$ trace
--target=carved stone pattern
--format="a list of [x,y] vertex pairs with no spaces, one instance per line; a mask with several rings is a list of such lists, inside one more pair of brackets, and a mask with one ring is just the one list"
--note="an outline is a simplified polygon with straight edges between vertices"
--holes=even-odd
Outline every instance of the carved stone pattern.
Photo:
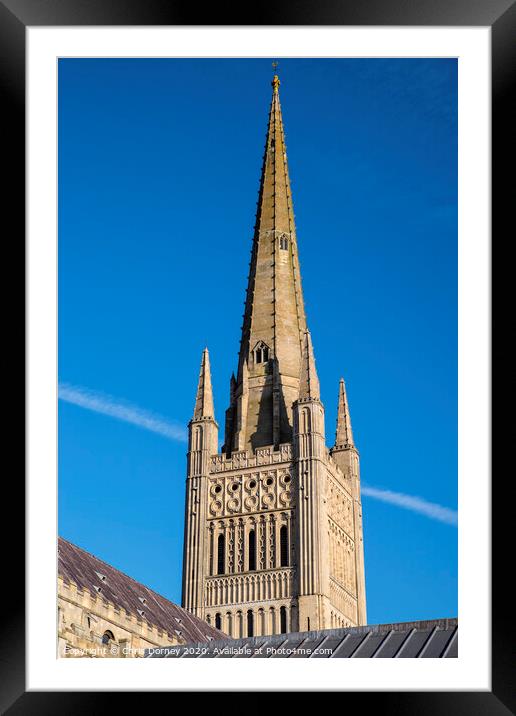
[[356,594],[355,556],[354,554],[355,548],[353,540],[331,520],[328,521],[329,529],[330,567],[330,574],[332,578],[346,588],[352,594]]
[[234,572],[234,544],[235,526],[233,520],[230,520],[229,526],[228,543],[228,572]]
[[259,525],[260,533],[259,561],[259,569],[266,569],[266,548],[265,519],[262,514]]
[[209,563],[209,574],[213,573],[214,569],[214,533],[215,529],[213,521],[209,526],[209,556],[210,554]]
[[238,531],[237,552],[237,556],[238,572],[242,572],[244,567],[244,526],[243,521],[241,518],[238,523]]
[[269,565],[271,568],[275,566],[275,527],[276,519],[274,515],[271,515],[269,522]]
[[233,452],[231,458],[228,458],[224,455],[218,454],[211,457],[211,461],[212,471],[217,473],[231,470],[251,468],[263,465],[287,462],[292,459],[292,448],[290,444],[282,444],[276,452],[272,447],[259,448],[253,456],[244,451],[238,452]]
[[355,599],[350,595],[339,585],[332,579],[330,581],[330,598],[331,602],[341,613],[352,621],[355,625],[357,621],[357,604]]
[[330,610],[330,628],[336,628],[349,627],[354,626],[352,622],[347,618],[343,616],[341,612],[336,610]]
[[286,610],[287,622],[287,629],[293,624],[294,615],[297,611],[297,604],[295,598],[286,598],[281,600],[276,600],[269,605],[258,602],[248,602],[244,605],[225,605],[222,610],[220,606],[212,607],[213,611],[206,613],[206,621],[210,624],[214,624],[218,613],[221,620],[222,631],[232,637],[237,639],[247,636],[247,617],[243,617],[249,609],[253,614],[254,627],[253,632],[255,636],[260,636],[278,633],[279,625],[279,612],[282,607]]
[[294,470],[287,469],[285,470],[278,470],[279,492],[279,498],[280,506],[283,507],[287,506],[291,504],[292,497],[292,493],[291,489]]
[[328,491],[327,495],[328,503],[328,513],[332,520],[343,530],[349,535],[353,535],[353,503],[352,498],[345,493],[333,480],[328,479]]
[[268,601],[269,600],[290,598],[293,593],[293,568],[284,569],[243,575],[209,577],[206,581],[205,590],[205,606],[209,607],[230,604],[238,604],[242,602]]
[[210,479],[208,492],[209,496],[209,517],[222,517],[226,515],[247,514],[291,507],[293,503],[293,492],[291,488],[294,471],[291,466],[285,466],[263,471],[249,472],[214,477]]
[[223,512],[223,499],[224,481],[218,479],[211,482],[209,488],[210,501],[209,510],[210,514],[214,517],[220,517]]

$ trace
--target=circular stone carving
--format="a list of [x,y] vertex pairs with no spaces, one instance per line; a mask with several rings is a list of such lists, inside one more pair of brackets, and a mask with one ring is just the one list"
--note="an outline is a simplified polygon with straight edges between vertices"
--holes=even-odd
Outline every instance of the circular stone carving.
[[248,511],[252,511],[257,508],[258,504],[258,497],[255,495],[251,495],[246,498],[244,502],[245,507]]
[[257,482],[256,478],[252,478],[247,481],[245,486],[247,491],[252,491],[256,490],[257,486]]
[[274,501],[274,495],[270,493],[266,494],[262,497],[262,504],[264,507],[268,507],[272,505]]
[[228,502],[228,511],[232,512],[236,512],[239,511],[240,507],[240,501],[237,499],[231,498]]
[[211,486],[210,491],[211,495],[214,496],[219,495],[222,491],[222,486],[220,483],[216,483]]
[[285,505],[289,503],[290,502],[291,494],[290,490],[284,490],[286,491],[281,491],[279,497],[280,502]]
[[217,500],[211,503],[210,508],[210,512],[215,515],[221,512],[222,508],[222,502]]

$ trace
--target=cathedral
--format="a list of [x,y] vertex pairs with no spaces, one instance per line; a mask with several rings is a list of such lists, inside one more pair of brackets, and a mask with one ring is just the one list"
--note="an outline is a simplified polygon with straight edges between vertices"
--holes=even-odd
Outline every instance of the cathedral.
[[338,412],[335,441],[329,449],[325,441],[325,410],[321,401],[314,350],[305,315],[292,197],[279,92],[280,80],[275,74],[273,83],[237,369],[230,379],[229,402],[224,421],[224,442],[219,453],[219,425],[215,417],[208,349],[203,352],[193,416],[189,424],[182,593],[182,607],[232,638],[238,638],[366,625],[366,607],[359,455],[354,442],[344,380],[338,386]]

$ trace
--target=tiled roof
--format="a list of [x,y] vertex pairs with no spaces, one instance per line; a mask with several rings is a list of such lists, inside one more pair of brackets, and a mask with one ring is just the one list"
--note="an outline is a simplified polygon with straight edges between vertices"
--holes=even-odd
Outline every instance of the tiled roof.
[[103,561],[59,536],[58,543],[58,573],[65,582],[74,582],[79,589],[86,589],[138,618],[144,620],[174,637],[187,643],[198,642],[207,642],[211,638],[220,639],[220,632],[200,619]]
[[248,638],[235,640],[228,638],[195,646],[147,650],[146,658],[324,658],[452,658],[458,655],[458,623],[456,618],[358,627]]

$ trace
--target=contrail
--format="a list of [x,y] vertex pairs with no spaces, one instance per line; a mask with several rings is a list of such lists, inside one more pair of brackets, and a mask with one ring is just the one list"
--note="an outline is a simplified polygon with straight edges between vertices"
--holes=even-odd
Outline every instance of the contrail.
[[401,493],[365,486],[361,486],[361,492],[362,494],[399,507],[418,513],[422,514],[432,519],[451,525],[457,526],[458,522],[458,516],[457,511],[440,505],[435,503],[428,502],[422,498]]
[[94,391],[86,388],[60,382],[58,392],[59,399],[77,406],[121,420],[166,437],[171,440],[187,442],[187,434],[184,428],[148,411],[121,401],[111,396]]
[[[79,386],[72,385],[67,383],[60,383],[58,395],[61,400],[81,407],[88,410],[106,415],[161,435],[171,440],[183,442],[187,442],[187,433],[184,428],[166,419],[151,412],[121,401],[111,396]],[[458,516],[456,511],[438,504],[429,502],[419,497],[363,485],[360,492],[364,495],[418,513],[435,520],[448,524],[456,526],[458,522]]]

